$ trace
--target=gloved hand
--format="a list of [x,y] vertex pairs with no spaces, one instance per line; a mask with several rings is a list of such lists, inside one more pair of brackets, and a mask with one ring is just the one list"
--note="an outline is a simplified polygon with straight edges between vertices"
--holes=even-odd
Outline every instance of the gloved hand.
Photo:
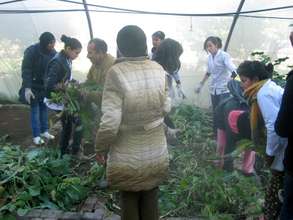
[[203,84],[202,83],[198,83],[200,84],[195,87],[194,92],[198,94],[200,93],[203,86]]
[[29,88],[25,88],[25,100],[30,104],[31,103],[31,99],[34,99],[35,97],[31,89]]
[[177,84],[176,86],[178,97],[182,98],[183,99],[187,98],[186,97],[186,96],[182,88],[181,84]]

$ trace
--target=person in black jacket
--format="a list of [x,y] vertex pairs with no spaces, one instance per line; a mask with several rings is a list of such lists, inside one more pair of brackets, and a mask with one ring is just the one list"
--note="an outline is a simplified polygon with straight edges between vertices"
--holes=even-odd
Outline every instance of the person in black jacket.
[[[275,130],[278,135],[282,137],[288,137],[288,144],[285,152],[284,161],[285,174],[284,185],[284,199],[282,209],[281,208],[280,220],[293,220],[293,130],[292,128],[293,120],[293,71],[292,69],[288,74],[287,81],[283,95],[281,106],[275,123]],[[290,35],[290,40],[293,48],[293,30]]]
[[[231,128],[229,118],[231,112],[236,111],[240,111],[244,113],[249,111],[249,106],[243,95],[243,89],[240,82],[235,80],[230,80],[227,85],[230,93],[230,96],[225,99],[221,100],[215,110],[216,119],[215,124],[216,122],[216,127],[224,132],[226,143],[222,153],[226,155],[232,153],[235,149],[236,142],[242,139],[250,137],[250,133],[249,120],[247,116],[245,120],[244,114],[240,117],[243,120],[237,120],[237,123],[241,122],[237,127],[240,132],[236,133]],[[224,170],[231,171],[233,170],[233,158],[227,156],[224,161],[223,167]],[[219,140],[217,140],[218,144],[218,148],[220,147]],[[217,149],[218,152],[221,152],[221,149]]]
[[39,38],[39,43],[32,45],[25,50],[21,68],[23,81],[22,86],[19,93],[20,97],[20,101],[24,103],[29,104],[31,108],[31,122],[33,137],[33,143],[37,145],[43,144],[44,142],[43,138],[50,139],[54,139],[54,136],[48,133],[48,112],[47,107],[43,102],[45,94],[45,90],[44,81],[46,68],[49,61],[56,53],[54,48],[55,44],[55,38],[53,34],[49,32],[43,32]]
[[[59,111],[63,110],[63,105],[54,104],[50,102],[51,93],[66,89],[68,82],[72,80],[72,76],[71,72],[72,68],[72,60],[78,57],[79,53],[81,52],[82,46],[80,42],[77,39],[68,37],[62,34],[61,41],[65,44],[63,50],[55,55],[48,65],[47,74],[47,87],[46,102],[49,107],[55,110]],[[82,136],[81,121],[78,116],[68,114],[65,110],[62,114],[61,120],[62,124],[62,129],[60,141],[61,155],[69,152],[68,146],[71,135],[73,124],[75,125],[73,136],[73,142],[71,146],[72,150],[72,154],[76,154],[79,152]]]
[[164,32],[160,31],[157,31],[152,34],[152,42],[153,46],[151,50],[150,60],[151,58],[151,60],[155,60],[157,53],[158,48],[161,42],[165,39],[165,35]]

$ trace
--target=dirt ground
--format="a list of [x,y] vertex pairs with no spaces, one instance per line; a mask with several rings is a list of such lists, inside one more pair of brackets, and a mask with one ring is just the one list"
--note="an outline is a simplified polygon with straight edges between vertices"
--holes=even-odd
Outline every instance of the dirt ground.
[[[4,135],[9,135],[9,139],[8,140],[16,144],[28,144],[27,141],[31,142],[31,137],[30,116],[30,111],[29,106],[18,104],[14,104],[10,105],[0,105],[0,137]],[[29,136],[29,140],[27,140],[28,138]]]

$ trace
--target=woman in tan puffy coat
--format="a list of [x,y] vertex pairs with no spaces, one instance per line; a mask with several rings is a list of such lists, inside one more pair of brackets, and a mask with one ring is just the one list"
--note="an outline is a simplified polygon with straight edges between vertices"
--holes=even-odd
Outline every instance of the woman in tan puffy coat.
[[120,30],[117,36],[117,45],[121,56],[107,74],[103,95],[102,106],[102,117],[96,140],[97,160],[101,161],[103,153],[107,153],[107,179],[111,188],[121,190],[121,196],[122,220],[155,220],[159,219],[157,193],[159,184],[167,178],[169,162],[166,140],[164,133],[163,122],[164,115],[170,110],[170,100],[167,93],[167,84],[165,74],[163,68],[155,62],[148,59],[147,54],[146,37],[143,31],[137,26],[130,25],[125,27]]

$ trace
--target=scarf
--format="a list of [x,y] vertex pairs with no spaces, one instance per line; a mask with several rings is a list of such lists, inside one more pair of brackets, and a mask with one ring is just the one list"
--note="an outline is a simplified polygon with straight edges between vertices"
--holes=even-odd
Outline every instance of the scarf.
[[257,94],[258,92],[267,81],[268,79],[255,83],[244,91],[244,95],[247,99],[250,107],[250,120],[251,134],[251,138],[256,148],[256,151],[261,151],[263,154],[265,148],[262,147],[266,144],[266,139],[265,126],[263,118],[259,107],[257,101]]

